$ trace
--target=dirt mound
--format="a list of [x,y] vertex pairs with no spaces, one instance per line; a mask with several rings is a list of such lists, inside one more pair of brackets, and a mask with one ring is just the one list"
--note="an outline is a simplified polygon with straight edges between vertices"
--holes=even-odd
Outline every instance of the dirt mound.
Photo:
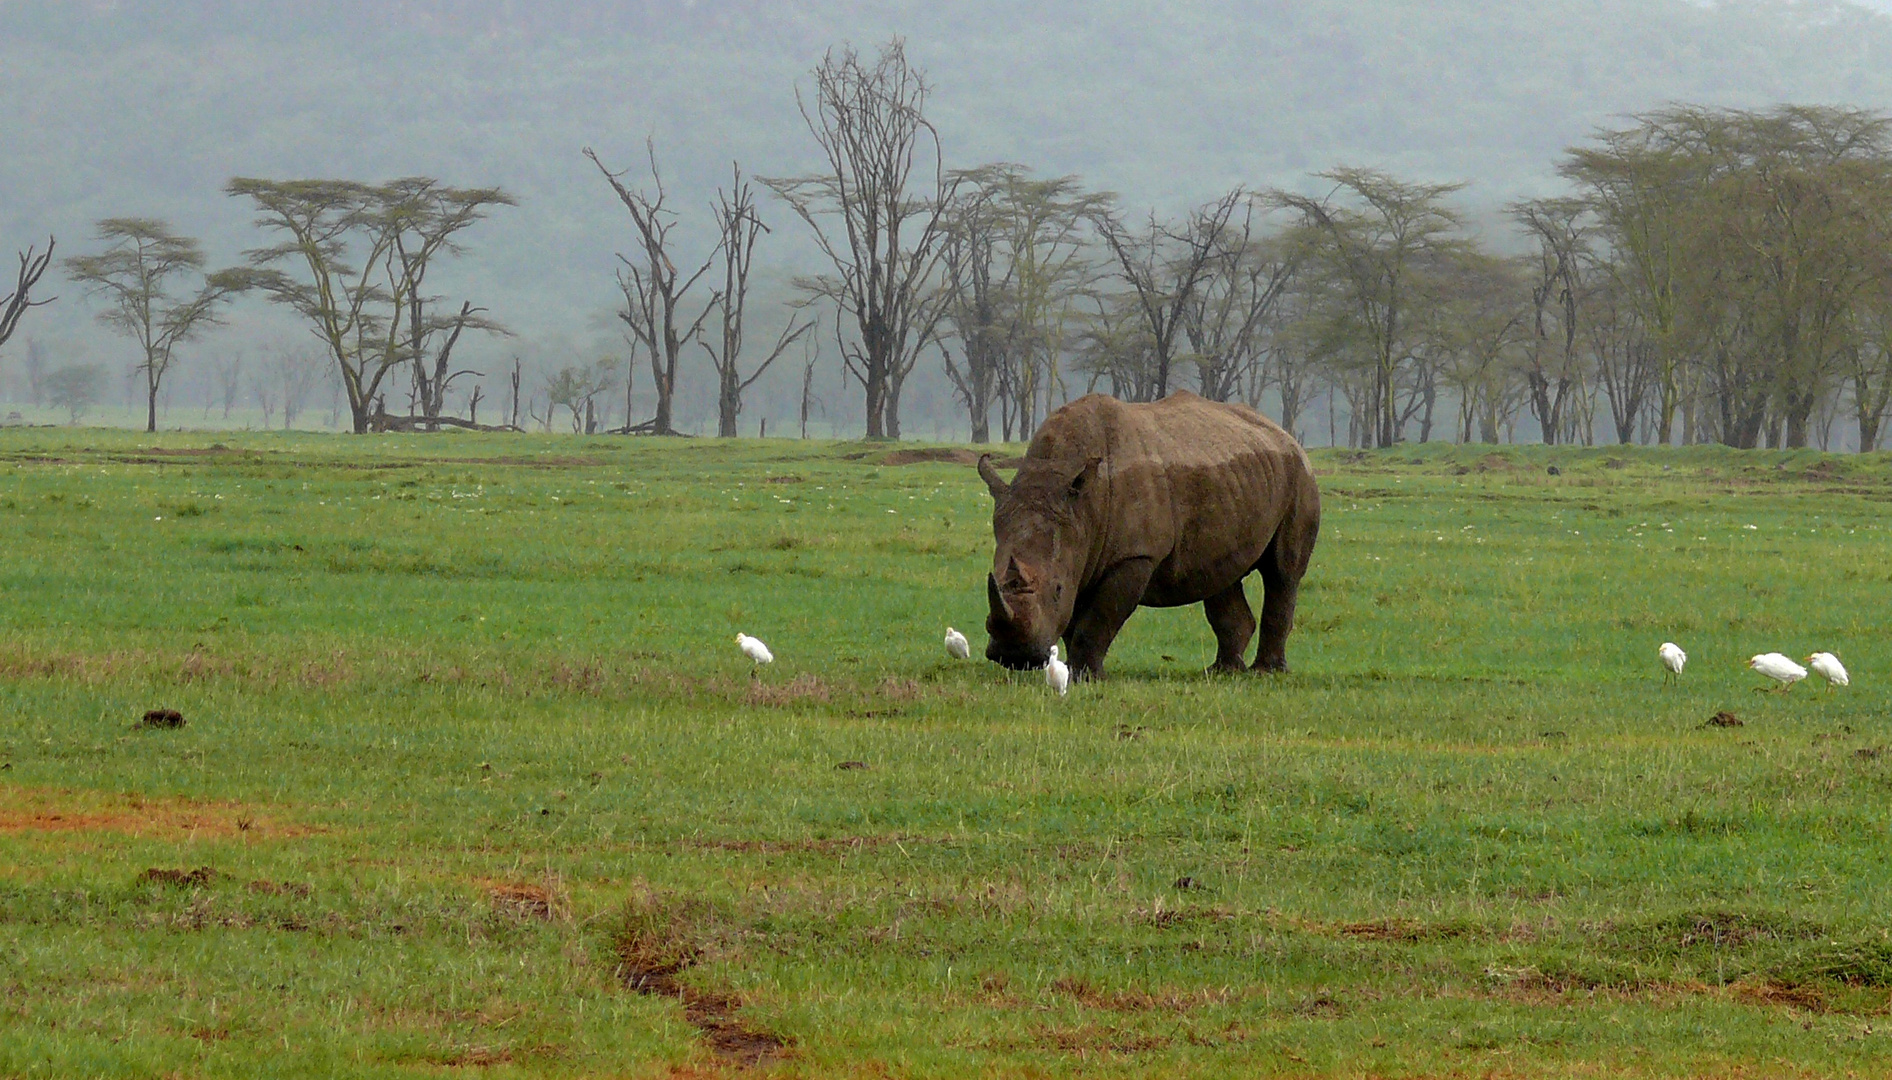
[[154,708],[147,711],[143,714],[140,726],[147,728],[171,729],[180,728],[185,725],[185,719],[179,711],[166,708]]
[[[879,464],[887,466],[900,466],[925,463],[943,463],[976,466],[981,453],[965,448],[923,448],[889,452],[879,460]],[[1015,456],[993,454],[992,463],[999,468],[1016,468],[1022,459]]]
[[189,870],[162,868],[149,868],[142,872],[136,880],[138,884],[153,883],[181,887],[201,887],[209,885],[220,876],[218,872],[206,865]]

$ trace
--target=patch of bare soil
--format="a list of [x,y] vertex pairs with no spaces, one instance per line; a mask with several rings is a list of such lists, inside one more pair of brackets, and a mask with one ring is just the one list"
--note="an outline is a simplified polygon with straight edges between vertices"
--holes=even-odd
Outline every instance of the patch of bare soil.
[[1090,1053],[1104,1053],[1126,1055],[1152,1052],[1167,1049],[1172,1041],[1167,1037],[1150,1033],[1137,1032],[1097,1025],[1084,1025],[1079,1027],[1065,1028],[1042,1027],[1034,1030],[1034,1040],[1041,1046],[1053,1047],[1064,1052],[1083,1056]]
[[1790,985],[1773,980],[1757,980],[1738,983],[1731,988],[1732,997],[1745,1004],[1768,1006],[1784,1006],[1816,1013],[1830,1011],[1829,997],[1814,986]]
[[220,837],[243,835],[251,837],[279,837],[309,835],[321,830],[278,822],[236,803],[200,802],[179,798],[149,799],[136,795],[76,795],[72,792],[38,789],[0,788],[0,835],[27,833],[83,833],[100,832],[139,836],[174,835]]
[[1744,722],[1731,712],[1721,711],[1715,714],[1704,723],[1703,727],[1731,728],[1744,727]]
[[480,881],[489,896],[495,912],[513,919],[523,921],[551,921],[565,917],[569,910],[563,891],[556,882],[538,883],[510,881]]
[[1338,935],[1360,940],[1417,943],[1433,936],[1432,929],[1416,920],[1401,918],[1389,918],[1380,920],[1342,924],[1334,929]]
[[1162,990],[1152,993],[1136,988],[1115,991],[1102,989],[1082,976],[1066,976],[1053,981],[1048,988],[1087,1008],[1113,1012],[1163,1011],[1181,1013],[1199,1007],[1227,1002],[1233,995],[1227,988],[1204,988],[1191,994],[1173,990]]
[[762,854],[855,852],[892,844],[912,844],[929,842],[923,837],[894,835],[890,836],[864,836],[786,841],[754,840],[687,840],[690,846],[703,849]]
[[617,974],[626,987],[641,994],[677,999],[683,1006],[685,1019],[698,1029],[707,1048],[721,1062],[743,1069],[771,1065],[786,1056],[790,1042],[782,1036],[748,1025],[737,1015],[743,1003],[734,992],[696,987],[678,978],[702,956],[705,944],[707,911],[700,903],[658,896],[647,891],[635,895],[627,908],[625,923],[617,938]]
[[747,694],[748,702],[753,705],[786,706],[807,703],[828,703],[833,694],[827,683],[819,677],[811,673],[803,672],[784,684],[772,684],[756,679],[750,683]]
[[[884,466],[900,466],[927,463],[943,463],[976,466],[981,453],[965,448],[922,448],[894,451],[883,456],[878,463]],[[1023,459],[1018,456],[993,454],[991,458],[993,465],[998,468],[1017,468]]]
[[311,886],[305,883],[291,882],[277,882],[259,879],[249,882],[246,887],[251,892],[264,895],[292,896],[298,898],[308,898],[312,892]]

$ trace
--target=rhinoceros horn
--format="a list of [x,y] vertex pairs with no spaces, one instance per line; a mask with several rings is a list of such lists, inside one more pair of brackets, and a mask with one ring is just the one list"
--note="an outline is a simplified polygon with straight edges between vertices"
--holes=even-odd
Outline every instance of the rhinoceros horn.
[[991,463],[989,454],[982,454],[979,458],[977,467],[980,475],[987,485],[991,494],[995,500],[1001,498],[1009,490],[1009,486],[999,475],[997,470]]
[[1012,614],[1008,604],[1001,592],[996,580],[992,575],[988,575],[988,595],[991,612],[994,616],[1007,623],[1012,622]]

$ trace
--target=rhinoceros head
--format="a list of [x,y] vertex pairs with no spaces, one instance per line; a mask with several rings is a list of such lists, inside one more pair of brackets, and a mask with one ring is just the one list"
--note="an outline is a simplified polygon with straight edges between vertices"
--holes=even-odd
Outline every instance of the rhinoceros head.
[[1083,499],[1096,477],[1101,458],[1072,462],[1028,458],[1009,485],[983,455],[978,468],[995,500],[994,531],[996,544],[993,569],[988,578],[987,658],[1015,671],[1042,667],[1070,622],[1089,546],[1088,516],[1080,512]]

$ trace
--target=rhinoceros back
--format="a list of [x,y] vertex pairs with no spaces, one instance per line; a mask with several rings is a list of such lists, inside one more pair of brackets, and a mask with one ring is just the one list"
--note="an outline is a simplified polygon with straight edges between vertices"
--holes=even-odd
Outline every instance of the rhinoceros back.
[[1085,510],[1095,522],[1088,578],[1128,559],[1150,558],[1156,567],[1143,603],[1159,607],[1196,603],[1229,587],[1270,556],[1298,578],[1311,551],[1319,513],[1318,492],[1304,450],[1285,430],[1246,406],[1216,403],[1183,391],[1154,404],[1131,404],[1101,395],[1086,395],[1051,414],[1033,440],[1027,457],[1069,461],[1101,458],[1101,481],[1087,497]]

